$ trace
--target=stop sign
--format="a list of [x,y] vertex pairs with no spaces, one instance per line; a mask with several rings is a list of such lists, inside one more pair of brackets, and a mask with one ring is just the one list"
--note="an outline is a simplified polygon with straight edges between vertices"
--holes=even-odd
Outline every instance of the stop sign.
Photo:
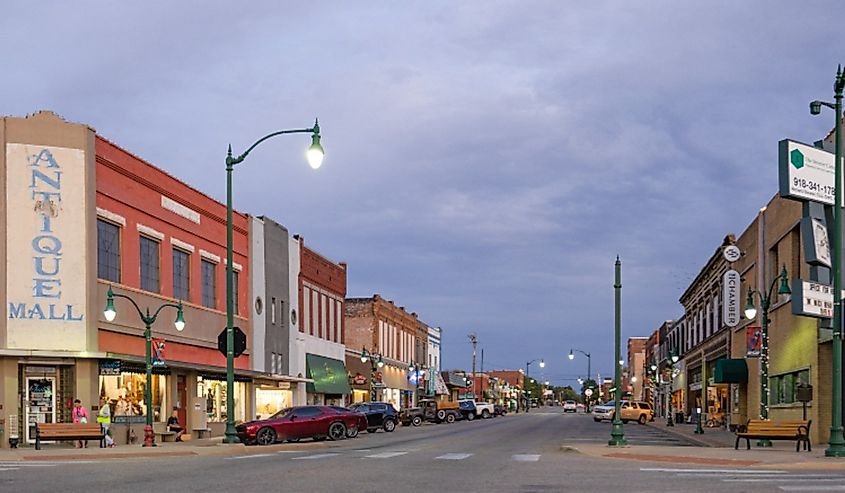
[[[237,358],[246,350],[246,334],[238,327],[233,327],[233,357]],[[218,349],[225,357],[227,354],[227,331],[225,327],[218,337]]]

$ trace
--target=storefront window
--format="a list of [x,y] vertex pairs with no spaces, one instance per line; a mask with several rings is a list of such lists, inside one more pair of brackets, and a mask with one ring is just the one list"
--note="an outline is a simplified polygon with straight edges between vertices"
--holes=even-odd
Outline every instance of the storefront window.
[[[137,373],[122,373],[118,375],[101,375],[99,379],[100,397],[108,400],[115,416],[146,416],[147,403],[145,401],[146,375]],[[166,376],[153,374],[152,379],[153,420],[158,422],[166,420],[168,413],[162,414],[161,410],[169,408],[166,401]]]
[[292,406],[292,391],[266,386],[256,387],[256,419],[265,419],[274,414],[278,411]]
[[[211,379],[202,377],[198,377],[197,384],[197,397],[205,397],[206,405],[206,411],[209,422],[221,422],[226,421],[228,415],[226,407],[227,399],[227,382],[223,380]],[[234,415],[235,421],[245,421],[246,383],[236,381],[234,384]]]

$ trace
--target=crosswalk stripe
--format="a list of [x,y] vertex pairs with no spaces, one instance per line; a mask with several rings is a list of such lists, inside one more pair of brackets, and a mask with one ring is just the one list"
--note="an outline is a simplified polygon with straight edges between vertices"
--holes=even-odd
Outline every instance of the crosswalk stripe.
[[228,457],[227,460],[235,460],[246,459],[264,457],[269,457],[274,456],[274,454],[266,453],[261,453],[257,454],[252,454],[232,457]]
[[645,472],[657,472],[680,473],[699,473],[722,474],[784,474],[788,472],[784,470],[736,469],[699,469],[655,468],[640,468],[640,471]]
[[325,453],[321,454],[317,454],[308,456],[295,457],[291,459],[293,460],[302,460],[319,459],[331,457],[339,455],[340,454],[334,453]]
[[535,462],[539,461],[540,455],[538,454],[516,454],[511,456],[512,460],[520,462]]
[[17,467],[9,467],[7,468],[0,468],[0,471],[7,471],[20,469]]
[[407,454],[408,452],[403,451],[399,452],[386,452],[375,454],[365,456],[365,458],[378,458],[383,459],[395,457]]
[[13,467],[17,468],[22,467],[54,467],[58,465],[57,463],[38,463],[16,462],[12,462],[10,463],[0,463],[0,467]]
[[786,486],[780,486],[779,488],[784,491],[810,491],[814,492],[825,491],[845,491],[845,485],[788,485]]
[[778,478],[742,478],[722,479],[723,482],[741,482],[756,483],[771,482],[793,482],[797,481],[804,482],[832,482],[836,481],[838,482],[842,481],[842,478],[786,478],[776,477]]
[[449,453],[437,457],[434,459],[447,460],[462,460],[472,456],[472,453]]

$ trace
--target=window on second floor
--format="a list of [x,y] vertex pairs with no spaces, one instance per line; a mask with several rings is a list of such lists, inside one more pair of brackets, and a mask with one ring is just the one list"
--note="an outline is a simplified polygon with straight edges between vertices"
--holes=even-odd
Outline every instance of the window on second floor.
[[239,288],[238,290],[239,284],[239,273],[237,270],[233,270],[233,312],[235,315],[239,314]]
[[215,309],[217,308],[216,301],[216,264],[203,258],[201,262],[202,304],[205,307]]
[[143,235],[140,238],[140,285],[141,289],[152,292],[160,293],[160,265],[159,242]]
[[172,251],[173,267],[173,297],[180,300],[190,301],[190,254],[175,247]]
[[97,223],[98,241],[97,258],[98,278],[114,282],[120,282],[120,227],[110,222],[98,219]]

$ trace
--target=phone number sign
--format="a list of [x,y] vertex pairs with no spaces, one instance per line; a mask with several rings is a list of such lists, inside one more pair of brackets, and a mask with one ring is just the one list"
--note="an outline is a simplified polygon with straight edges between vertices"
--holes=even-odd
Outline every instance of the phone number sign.
[[814,201],[829,205],[834,205],[835,181],[835,155],[814,147],[786,139],[779,142],[779,192],[780,196],[793,199]]

